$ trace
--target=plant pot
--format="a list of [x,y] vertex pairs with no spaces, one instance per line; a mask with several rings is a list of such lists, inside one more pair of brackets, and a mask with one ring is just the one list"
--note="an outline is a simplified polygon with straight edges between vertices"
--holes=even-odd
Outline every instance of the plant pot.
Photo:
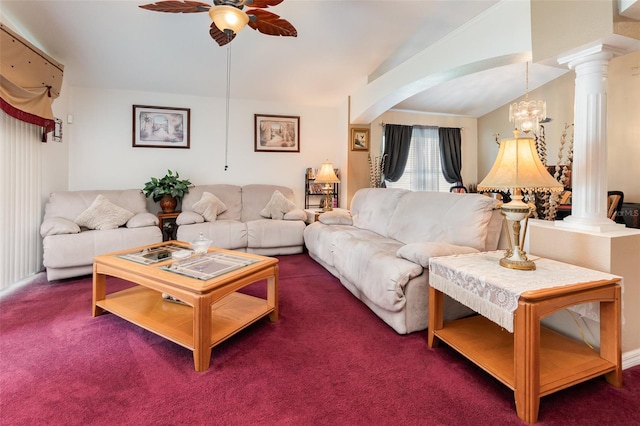
[[163,195],[163,196],[159,203],[163,213],[170,213],[174,212],[177,204],[177,200],[173,197],[170,195]]

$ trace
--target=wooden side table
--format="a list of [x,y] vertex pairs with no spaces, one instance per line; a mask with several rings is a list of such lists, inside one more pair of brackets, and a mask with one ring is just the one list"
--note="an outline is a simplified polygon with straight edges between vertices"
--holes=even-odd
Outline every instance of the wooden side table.
[[[498,262],[503,252],[493,252],[435,258],[430,259],[430,277],[428,347],[433,348],[441,341],[449,345],[514,391],[517,415],[523,422],[536,423],[538,416],[540,397],[601,375],[612,385],[622,388],[621,347],[621,302],[620,277],[546,259],[537,260],[537,271],[517,271],[501,267]],[[588,302],[600,302],[600,347],[598,351],[540,325],[540,319],[554,312]],[[474,309],[482,311],[481,315],[444,323],[443,318],[443,296],[446,293]],[[502,315],[515,299],[516,302],[509,324],[509,315]]]
[[163,241],[173,240],[177,240],[177,230],[176,219],[181,212],[179,211],[175,211],[170,213],[158,213],[157,216],[159,220],[159,226],[162,232],[163,237]]

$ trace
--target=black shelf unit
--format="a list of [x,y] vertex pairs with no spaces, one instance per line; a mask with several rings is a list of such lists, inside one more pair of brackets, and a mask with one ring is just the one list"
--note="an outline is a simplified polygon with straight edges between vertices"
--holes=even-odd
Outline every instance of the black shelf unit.
[[[321,208],[322,206],[321,202],[324,200],[324,192],[322,188],[324,188],[324,184],[316,184],[315,181],[314,174],[308,172],[313,169],[307,169],[307,173],[305,173],[305,209],[314,208]],[[331,194],[334,208],[339,207],[339,183],[334,183]],[[339,170],[334,168],[336,175],[339,179]]]

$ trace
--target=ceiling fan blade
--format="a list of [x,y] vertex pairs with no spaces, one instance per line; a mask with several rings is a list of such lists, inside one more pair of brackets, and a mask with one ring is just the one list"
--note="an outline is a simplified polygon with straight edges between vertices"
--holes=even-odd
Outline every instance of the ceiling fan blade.
[[257,19],[250,19],[248,25],[252,28],[264,34],[278,36],[286,36],[297,37],[297,31],[293,25],[286,20],[271,12],[259,9],[255,10],[251,9],[246,11],[250,18],[253,16]]
[[188,1],[169,0],[165,1],[160,1],[144,5],[138,7],[148,10],[161,12],[178,13],[190,13],[205,12],[209,10],[211,6],[210,4],[193,1]]
[[235,37],[236,33],[226,33],[223,31],[221,31],[212,21],[209,32],[212,38],[217,42],[219,46],[223,46],[227,44],[232,41]]
[[253,8],[266,8],[271,6],[275,6],[283,2],[285,0],[252,0],[254,1],[249,0],[245,0],[244,3],[245,6]]

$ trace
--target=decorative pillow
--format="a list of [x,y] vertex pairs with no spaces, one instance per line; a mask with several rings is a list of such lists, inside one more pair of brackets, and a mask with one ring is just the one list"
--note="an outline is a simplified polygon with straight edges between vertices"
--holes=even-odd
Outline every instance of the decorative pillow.
[[319,215],[318,220],[322,223],[328,225],[353,225],[352,217],[350,212],[347,210],[340,209],[342,210],[334,210],[325,212]]
[[399,248],[396,253],[397,257],[405,259],[418,264],[427,269],[429,265],[429,258],[434,257],[461,254],[475,253],[480,251],[472,247],[462,246],[440,242],[424,242],[422,243],[415,243],[407,244]]
[[201,215],[192,211],[182,211],[176,219],[176,225],[186,225],[198,223],[203,223],[204,219]]
[[115,229],[125,224],[135,214],[114,204],[101,194],[99,194],[90,207],[80,214],[75,221],[77,225],[91,229],[102,230]]
[[127,228],[136,228],[150,226],[158,226],[158,217],[149,212],[140,212],[142,213],[135,214],[132,218],[128,220],[126,224]]
[[305,221],[307,218],[307,216],[303,209],[297,208],[285,213],[284,215],[284,220],[298,220]]
[[204,192],[200,200],[193,204],[193,211],[203,216],[206,221],[212,222],[216,220],[217,216],[227,210],[227,208],[225,204],[213,194],[209,192]]
[[285,214],[296,208],[295,204],[284,196],[279,190],[275,190],[270,200],[263,210],[259,213],[262,217],[275,219],[280,220],[284,219],[284,214]]
[[43,238],[50,235],[69,234],[80,233],[80,227],[74,222],[70,220],[63,218],[56,217],[45,220],[41,225],[40,232]]

